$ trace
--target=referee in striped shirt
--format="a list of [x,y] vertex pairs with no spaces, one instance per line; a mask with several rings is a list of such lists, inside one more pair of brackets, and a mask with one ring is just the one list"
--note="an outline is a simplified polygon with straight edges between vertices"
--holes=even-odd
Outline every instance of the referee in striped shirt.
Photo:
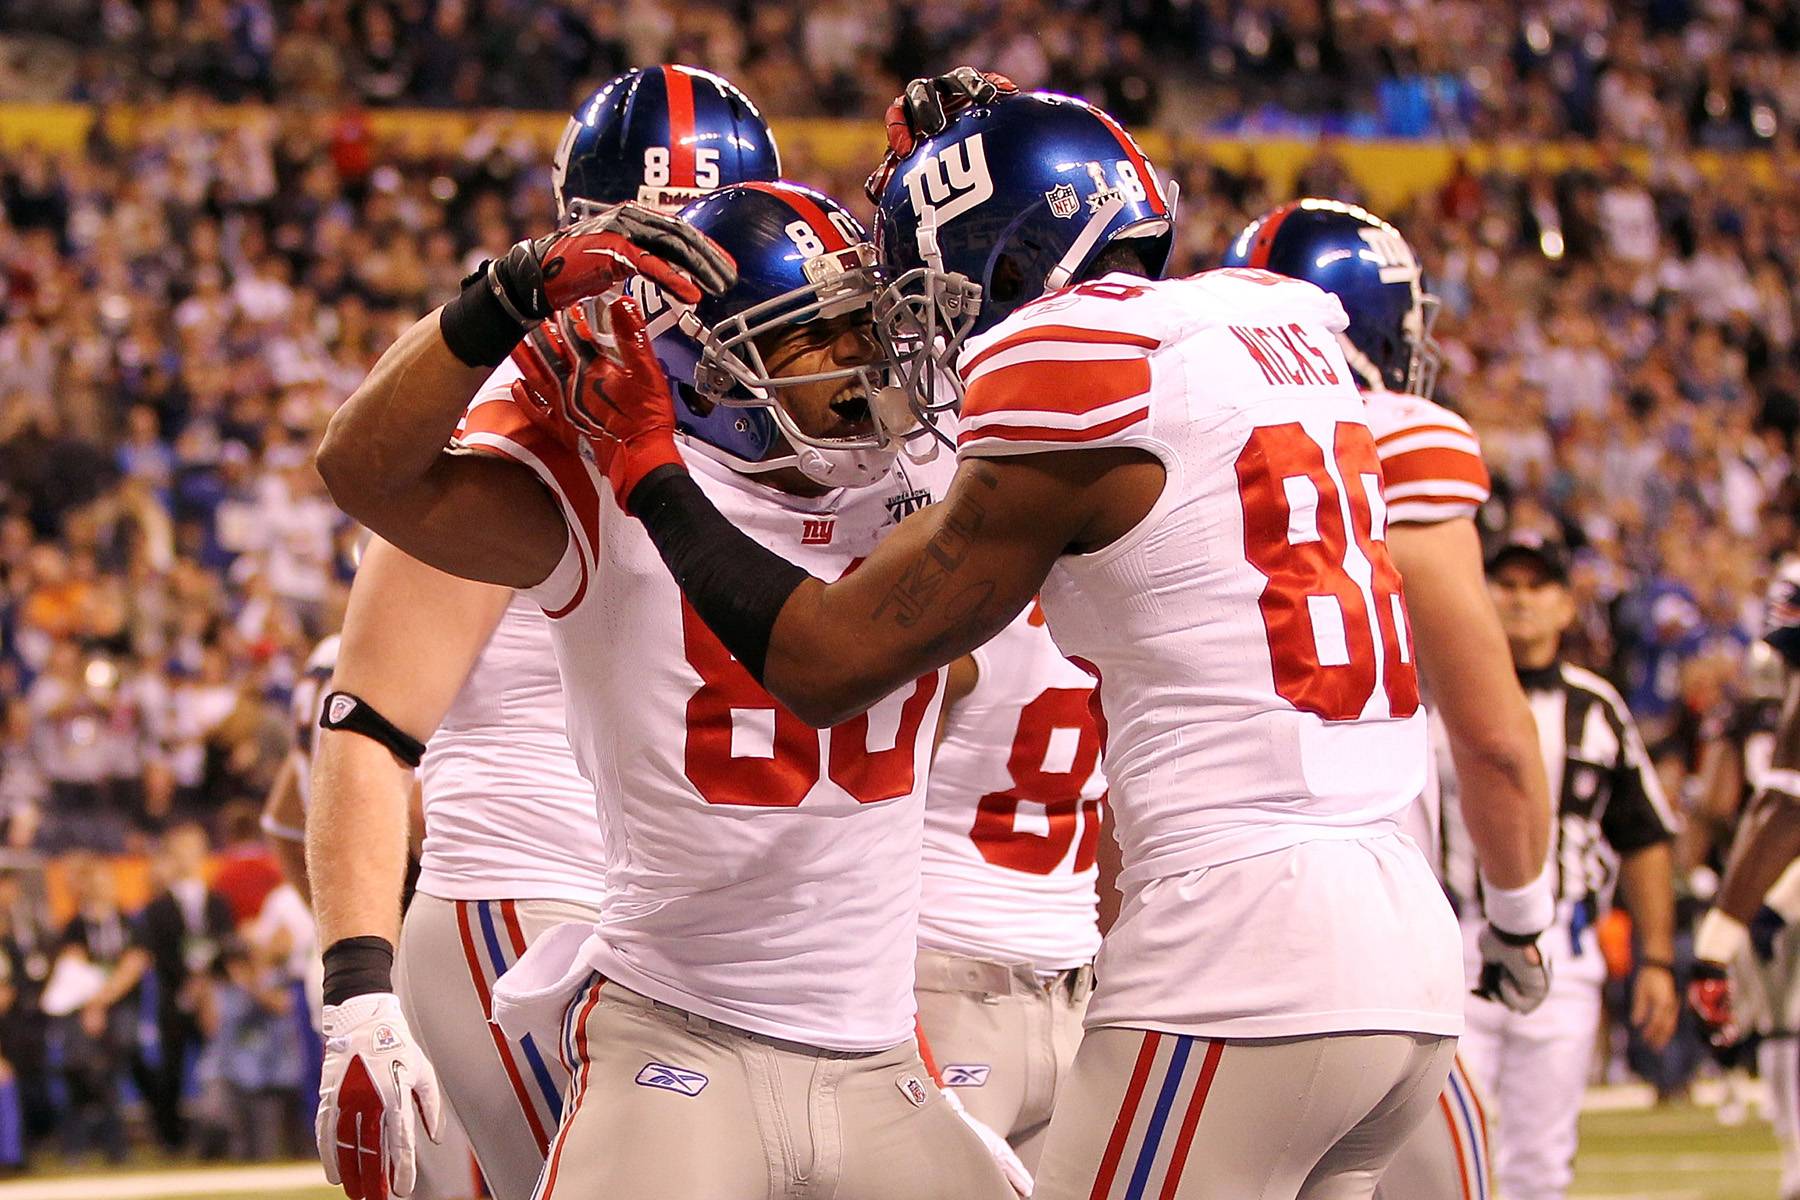
[[[1557,919],[1540,942],[1553,967],[1546,1003],[1530,1014],[1516,1014],[1498,1004],[1472,997],[1460,1053],[1500,1110],[1495,1140],[1495,1178],[1507,1200],[1560,1200],[1571,1182],[1580,1106],[1592,1059],[1606,969],[1593,928],[1610,904],[1615,885],[1621,886],[1635,924],[1640,955],[1630,1017],[1650,1046],[1660,1049],[1674,1032],[1680,1008],[1672,970],[1674,914],[1671,842],[1678,826],[1625,703],[1603,678],[1559,659],[1560,639],[1575,617],[1564,551],[1557,544],[1517,536],[1501,547],[1487,565],[1490,589],[1538,727],[1555,811],[1551,829],[1550,866],[1557,897]],[[1452,855],[1449,883],[1460,899],[1477,897],[1473,857]],[[1463,903],[1463,913],[1478,912],[1478,905]]]

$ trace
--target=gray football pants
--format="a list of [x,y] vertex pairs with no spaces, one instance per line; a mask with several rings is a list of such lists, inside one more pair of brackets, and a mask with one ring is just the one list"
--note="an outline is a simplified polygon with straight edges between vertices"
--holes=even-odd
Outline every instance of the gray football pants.
[[1067,1079],[1082,1033],[1082,1022],[1092,985],[1091,967],[1064,972],[1040,981],[1030,969],[923,949],[917,959],[916,991],[921,1028],[945,1087],[954,1089],[970,1114],[1006,1138],[1028,1170],[1035,1171],[1058,1094]]
[[1368,1200],[1383,1169],[1437,1103],[1453,1058],[1455,1038],[1403,1033],[1353,1033],[1282,1039],[1219,1040],[1117,1027],[1088,1029],[1050,1128],[1037,1179],[1036,1200],[1123,1200],[1126,1196],[1179,1200]]
[[967,1200],[1010,1200],[1013,1192],[977,1137],[945,1103],[929,1078],[913,1041],[873,1053],[838,1053],[755,1035],[663,1005],[595,975],[567,1011],[564,1041],[574,1072],[561,1126],[552,1144],[536,1200]]
[[596,920],[597,908],[562,900],[446,900],[417,892],[406,914],[397,957],[397,987],[407,1021],[435,1069],[446,1102],[464,1128],[494,1200],[529,1200],[541,1172],[549,1142],[557,1130],[567,1076],[556,1046],[536,1046],[532,1039],[512,1040],[490,1023],[493,983],[541,933],[562,922]]

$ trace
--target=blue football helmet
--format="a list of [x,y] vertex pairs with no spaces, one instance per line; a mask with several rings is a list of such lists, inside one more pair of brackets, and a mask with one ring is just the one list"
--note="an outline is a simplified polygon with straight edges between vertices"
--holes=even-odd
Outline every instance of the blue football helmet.
[[553,182],[560,220],[567,221],[582,215],[585,207],[634,201],[671,213],[718,187],[780,178],[779,154],[772,133],[758,109],[737,87],[716,74],[694,67],[666,64],[624,72],[597,90],[569,119],[553,159]]
[[941,134],[921,141],[880,185],[876,235],[883,262],[896,277],[892,295],[883,307],[884,333],[889,343],[912,352],[902,356],[903,386],[924,417],[961,399],[953,362],[964,338],[992,327],[1023,305],[1078,279],[1105,249],[1129,238],[1141,245],[1144,268],[1155,278],[1166,270],[1173,246],[1176,188],[1164,186],[1136,143],[1112,117],[1081,99],[1041,92],[1006,95],[956,114]]
[[1439,301],[1425,290],[1423,274],[1412,247],[1394,226],[1359,207],[1333,200],[1307,198],[1284,204],[1251,223],[1230,245],[1221,266],[1258,268],[1307,281],[1339,297],[1349,318],[1348,330],[1341,337],[1348,360],[1366,388],[1394,390],[1430,399],[1442,361],[1431,336]]
[[1790,667],[1800,667],[1800,559],[1790,556],[1779,564],[1769,583],[1765,600],[1762,640],[1774,649]]
[[[779,180],[724,187],[681,210],[680,216],[729,252],[738,266],[739,282],[722,296],[706,296],[694,307],[676,302],[638,276],[627,285],[643,310],[655,350],[673,387],[678,429],[696,449],[738,471],[755,474],[792,465],[826,486],[856,486],[878,481],[917,422],[892,384],[894,354],[876,339],[873,308],[888,282],[865,227],[840,203],[803,185]],[[868,363],[804,374],[775,374],[762,357],[770,337],[798,324],[830,320],[868,310],[875,352]],[[782,388],[837,381],[869,403],[872,433],[828,439],[809,435],[798,426],[779,399]]]

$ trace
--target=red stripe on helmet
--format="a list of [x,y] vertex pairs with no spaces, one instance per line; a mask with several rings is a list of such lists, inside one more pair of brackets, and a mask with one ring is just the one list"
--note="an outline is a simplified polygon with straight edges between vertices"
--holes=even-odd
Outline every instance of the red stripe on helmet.
[[1152,211],[1161,215],[1168,215],[1158,177],[1131,135],[1113,118],[1101,109],[1095,107],[1090,109],[1102,123],[1114,135],[1143,185]]
[[665,64],[660,67],[664,79],[670,126],[670,186],[678,188],[692,188],[697,186],[695,144],[696,139],[694,90],[692,77],[678,65]]
[[742,186],[777,197],[789,206],[817,235],[826,252],[842,251],[850,248],[850,243],[822,206],[808,193],[791,185],[779,183],[751,182]]
[[1300,201],[1293,201],[1285,204],[1272,211],[1264,220],[1256,233],[1246,256],[1246,266],[1266,269],[1273,250],[1275,238],[1281,226],[1290,215],[1299,209]]

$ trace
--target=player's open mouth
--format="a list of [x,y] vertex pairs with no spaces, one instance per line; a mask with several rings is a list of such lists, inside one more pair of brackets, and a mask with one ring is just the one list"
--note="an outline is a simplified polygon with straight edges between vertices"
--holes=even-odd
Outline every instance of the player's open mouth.
[[859,388],[844,391],[831,401],[828,408],[838,417],[840,428],[833,433],[841,436],[865,433],[873,428],[873,419],[867,395]]

